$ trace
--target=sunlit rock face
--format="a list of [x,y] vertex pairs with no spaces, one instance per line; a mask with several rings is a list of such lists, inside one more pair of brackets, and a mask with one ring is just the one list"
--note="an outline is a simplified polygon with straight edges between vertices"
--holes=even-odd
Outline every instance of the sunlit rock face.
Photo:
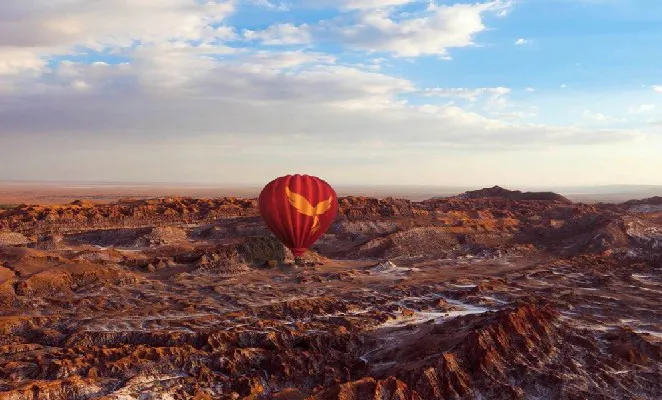
[[388,198],[344,197],[335,223],[296,266],[291,253],[271,235],[258,216],[256,200],[231,198],[211,199],[168,198],[97,205],[80,201],[60,206],[21,206],[0,211],[0,399],[199,399],[254,399],[361,400],[624,398],[657,399],[662,391],[662,222],[658,198],[608,205],[573,204],[554,194],[529,194],[490,188],[460,196],[418,202]]

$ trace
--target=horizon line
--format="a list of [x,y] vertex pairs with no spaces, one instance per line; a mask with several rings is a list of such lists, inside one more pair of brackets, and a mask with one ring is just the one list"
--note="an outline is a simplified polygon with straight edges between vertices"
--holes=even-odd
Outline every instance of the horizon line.
[[[52,185],[67,184],[90,185],[114,185],[137,186],[157,186],[165,188],[172,187],[198,187],[203,186],[210,189],[216,188],[220,189],[225,188],[258,188],[263,186],[268,183],[208,182],[179,182],[157,181],[107,181],[103,180],[99,181],[85,180],[32,180],[0,179],[0,184],[37,184]],[[490,188],[495,186],[506,187],[541,188],[604,188],[615,187],[626,188],[630,187],[635,188],[640,188],[644,187],[651,188],[662,188],[662,184],[585,184],[554,185],[510,184],[489,184],[485,185],[477,184],[467,184],[463,185],[453,184],[424,184],[402,183],[393,184],[351,183],[337,183],[332,186],[340,188],[356,188],[360,187],[379,188],[454,188]]]

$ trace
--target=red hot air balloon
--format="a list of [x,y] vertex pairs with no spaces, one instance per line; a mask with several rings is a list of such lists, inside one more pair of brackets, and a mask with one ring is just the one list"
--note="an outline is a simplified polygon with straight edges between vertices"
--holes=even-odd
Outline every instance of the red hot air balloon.
[[266,185],[260,194],[258,199],[260,212],[267,226],[283,244],[291,250],[297,261],[329,228],[337,215],[338,203],[336,194],[332,187],[325,181],[313,176],[295,174],[277,178]]

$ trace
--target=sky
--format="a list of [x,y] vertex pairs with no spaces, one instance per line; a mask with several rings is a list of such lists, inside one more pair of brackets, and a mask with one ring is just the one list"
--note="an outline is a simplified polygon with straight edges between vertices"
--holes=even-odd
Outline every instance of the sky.
[[555,186],[622,184],[662,184],[662,2],[658,0],[512,0],[477,1],[355,0],[2,0],[0,11],[0,180],[212,183],[219,184],[260,184],[287,173],[307,173],[337,184],[494,186]]

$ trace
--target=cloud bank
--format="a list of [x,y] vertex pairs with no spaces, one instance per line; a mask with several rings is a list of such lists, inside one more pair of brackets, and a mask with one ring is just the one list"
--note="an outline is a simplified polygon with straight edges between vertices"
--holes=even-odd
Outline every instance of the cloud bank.
[[[407,149],[486,149],[543,148],[551,144],[561,146],[627,142],[642,136],[637,129],[559,126],[529,121],[538,114],[511,100],[512,87],[467,87],[427,86],[387,65],[398,60],[431,57],[441,62],[451,62],[454,49],[478,48],[480,36],[489,29],[485,18],[504,18],[514,5],[507,1],[459,2],[445,5],[407,0],[345,0],[337,2],[313,2],[157,0],[96,1],[92,0],[4,0],[0,13],[0,138],[6,144],[0,151],[5,160],[20,147],[51,143],[55,151],[66,152],[68,147],[150,143],[176,146],[195,143],[223,146],[269,146],[273,149],[293,148],[315,153],[320,148],[351,152],[394,154]],[[295,8],[335,8],[334,15],[303,23],[284,21],[260,27],[233,26],[232,19],[248,4],[276,13]],[[586,112],[585,117],[595,119],[602,115]]]

